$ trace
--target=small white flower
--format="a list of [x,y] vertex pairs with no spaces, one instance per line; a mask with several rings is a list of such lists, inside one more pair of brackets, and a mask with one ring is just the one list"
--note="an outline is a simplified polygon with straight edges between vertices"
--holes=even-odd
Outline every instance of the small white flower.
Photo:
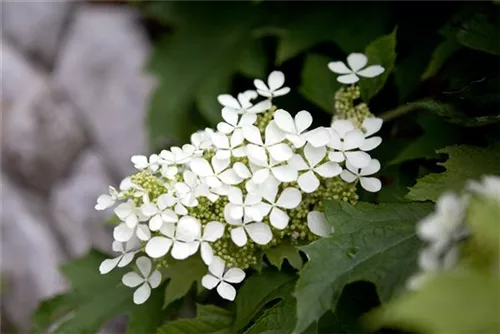
[[244,271],[238,268],[231,268],[224,272],[225,268],[224,262],[221,258],[216,256],[213,260],[209,267],[209,274],[205,275],[202,279],[202,284],[206,289],[211,290],[217,287],[217,291],[219,295],[223,298],[228,300],[233,301],[236,295],[236,291],[233,286],[227,283],[239,283],[243,281],[245,277]]
[[149,218],[149,227],[151,231],[157,231],[162,227],[164,223],[176,223],[178,220],[178,216],[173,210],[169,209],[174,203],[171,198],[171,197],[166,194],[162,194],[157,198],[156,203],[148,202],[144,203],[141,207],[141,210],[144,215]]
[[255,194],[249,193],[243,199],[243,194],[241,189],[236,187],[231,187],[228,191],[227,195],[229,202],[224,209],[227,209],[229,214],[231,218],[235,220],[240,219],[244,217],[248,219],[260,220],[263,216],[260,216],[260,211],[258,207],[259,204],[262,203],[262,197]]
[[466,187],[470,192],[489,198],[498,202],[500,202],[500,177],[492,175],[487,175],[482,177],[481,181],[469,181]]
[[257,115],[250,113],[244,114],[240,117],[236,111],[225,109],[222,110],[222,115],[224,122],[218,123],[217,128],[219,132],[229,135],[236,136],[237,138],[242,137],[242,130],[244,127],[253,125],[257,119]]
[[218,188],[224,185],[234,185],[240,183],[242,180],[234,171],[232,168],[228,168],[230,164],[230,159],[221,160],[214,157],[211,160],[211,165],[205,158],[197,158],[193,159],[190,165],[191,169],[195,174],[204,179],[207,185],[213,188]]
[[291,166],[287,164],[283,164],[275,161],[271,158],[265,161],[256,160],[250,163],[250,166],[253,171],[252,180],[255,184],[261,184],[267,181],[270,176],[272,175],[281,182],[292,182],[297,180],[298,174],[297,170]]
[[244,138],[242,132],[233,132],[233,135],[229,138],[225,134],[221,133],[215,133],[212,137],[213,144],[216,148],[216,152],[215,157],[220,160],[230,159],[231,156],[238,157],[244,157],[246,154],[245,146],[243,146]]
[[298,189],[291,187],[284,189],[277,199],[279,183],[274,177],[270,177],[268,181],[259,187],[260,193],[267,202],[263,202],[258,205],[260,211],[260,215],[263,217],[269,214],[269,218],[271,225],[278,229],[283,229],[288,225],[289,217],[283,209],[292,209],[297,207],[300,203],[302,198],[301,193]]
[[161,175],[167,179],[171,181],[175,181],[178,173],[179,172],[177,166],[172,166],[165,164],[161,166]]
[[365,167],[360,169],[355,167],[348,160],[346,163],[346,169],[344,169],[340,175],[343,180],[349,183],[359,180],[362,187],[366,190],[370,192],[378,192],[381,188],[381,182],[378,178],[368,177],[376,173],[380,170],[380,162],[376,159],[372,159],[369,164]]
[[141,275],[135,272],[130,272],[124,275],[122,279],[122,283],[126,286],[133,288],[140,286],[134,293],[133,300],[135,304],[141,304],[145,302],[149,297],[151,293],[151,289],[159,286],[161,282],[161,273],[157,270],[151,272],[152,266],[151,260],[146,257],[139,257],[136,262],[137,267]]
[[313,120],[311,115],[308,111],[303,110],[297,113],[294,118],[286,111],[282,109],[277,109],[274,115],[274,120],[279,129],[285,132],[285,136],[297,149],[305,145],[306,141],[302,134],[311,126]]
[[370,117],[372,118],[365,118],[362,125],[364,132],[365,139],[363,143],[359,148],[363,151],[369,151],[374,149],[380,145],[382,141],[382,138],[378,136],[374,137],[369,137],[371,136],[380,130],[382,126],[383,120],[380,118]]
[[171,147],[170,150],[163,150],[160,152],[160,156],[162,163],[169,165],[181,165],[189,163],[194,155],[196,150],[195,146],[190,144],[186,144],[181,147],[183,148],[177,147]]
[[140,155],[136,155],[131,157],[131,160],[134,165],[135,168],[139,170],[143,170],[147,169],[153,173],[157,171],[160,167],[160,162],[161,164],[160,157],[156,154],[152,154],[149,158],[149,160],[146,156]]
[[160,232],[165,236],[156,236],[150,239],[146,245],[145,251],[151,258],[158,258],[167,254],[171,250],[171,256],[175,259],[182,260],[192,255],[191,248],[191,243],[194,242],[199,232],[199,221],[190,216],[183,216],[176,225],[172,224],[164,224],[160,230]]
[[107,274],[117,266],[119,267],[123,267],[127,265],[132,261],[140,246],[138,239],[134,238],[125,243],[116,241],[113,241],[112,248],[114,252],[121,253],[119,256],[112,259],[107,259],[102,262],[99,268],[100,274]]
[[288,94],[290,91],[290,87],[283,87],[285,80],[284,74],[280,71],[274,71],[268,76],[267,85],[260,79],[254,79],[254,84],[257,89],[258,94],[265,97],[270,98],[276,97]]
[[327,237],[334,232],[334,228],[326,219],[324,213],[317,211],[310,211],[307,216],[307,224],[311,232],[319,236],[323,237]]
[[175,189],[176,195],[182,205],[189,207],[194,207],[198,205],[197,197],[201,196],[204,188],[194,172],[186,170],[183,174],[183,178],[184,182],[177,182],[174,187]]
[[281,131],[274,121],[272,121],[266,126],[265,133],[265,139],[263,142],[259,129],[255,126],[250,126],[243,128],[244,137],[252,144],[247,144],[247,156],[253,161],[258,161],[262,162],[267,160],[267,151],[273,159],[279,162],[288,160],[292,155],[292,151],[289,145],[282,142],[285,138],[285,133]]
[[314,192],[319,187],[320,182],[316,174],[326,178],[330,178],[338,175],[341,173],[342,169],[337,163],[329,161],[319,165],[326,155],[326,147],[320,147],[316,148],[308,143],[304,149],[304,153],[306,160],[299,154],[295,154],[289,161],[290,166],[299,171],[306,171],[298,176],[297,182],[299,186],[304,192],[309,193]]
[[136,207],[135,203],[130,199],[128,201],[117,206],[114,211],[117,216],[130,228],[134,228],[140,220],[141,212],[140,208]]
[[347,120],[335,120],[330,129],[330,142],[326,145],[334,150],[329,153],[329,160],[340,163],[347,160],[354,166],[358,168],[362,168],[367,166],[371,159],[369,154],[360,150],[360,147],[364,146],[365,136],[360,130],[355,129],[351,121]]
[[101,211],[99,210],[104,210],[109,208],[114,205],[120,194],[119,193],[114,187],[110,186],[109,187],[109,195],[107,194],[100,195],[97,200],[97,204],[95,205],[95,209]]
[[337,61],[328,63],[328,68],[333,72],[342,75],[336,78],[338,82],[345,84],[353,84],[359,81],[359,76],[368,78],[372,78],[382,74],[385,70],[382,66],[378,65],[372,65],[364,68],[368,61],[367,57],[363,54],[359,53],[351,53],[347,58],[347,62],[348,66],[341,61]]
[[253,114],[261,113],[271,108],[272,105],[270,100],[265,100],[253,105],[250,101],[258,96],[255,91],[247,91],[238,94],[237,99],[232,96],[228,94],[222,94],[217,97],[219,103],[224,106],[223,110],[235,112],[238,114],[254,113]]
[[251,218],[237,219],[233,219],[229,213],[228,206],[226,206],[224,212],[225,219],[228,224],[234,226],[231,230],[231,239],[237,246],[242,247],[246,244],[248,240],[247,235],[256,243],[260,245],[265,245],[269,243],[272,239],[272,232],[270,228],[267,224],[260,222],[254,222]]
[[214,133],[213,129],[207,128],[205,130],[201,130],[194,133],[190,136],[191,145],[195,147],[194,155],[198,156],[202,155],[204,151],[212,147],[212,142],[211,138]]
[[200,247],[202,259],[206,265],[210,265],[213,260],[213,250],[210,243],[214,242],[221,238],[224,232],[224,226],[222,223],[215,221],[211,221],[206,224],[203,230],[203,235],[201,235],[201,222],[196,233],[195,241],[191,242],[191,254],[195,254]]

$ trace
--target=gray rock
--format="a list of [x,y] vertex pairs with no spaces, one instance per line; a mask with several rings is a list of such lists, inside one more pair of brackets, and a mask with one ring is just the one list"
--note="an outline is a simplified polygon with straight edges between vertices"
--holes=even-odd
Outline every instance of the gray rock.
[[2,28],[4,36],[9,39],[12,43],[24,53],[34,56],[50,66],[57,51],[63,36],[64,27],[68,20],[74,3],[70,1],[57,0],[59,1],[2,1]]
[[2,308],[11,323],[17,327],[20,332],[27,332],[31,325],[31,314],[42,299],[48,298],[64,291],[67,287],[64,279],[57,269],[64,260],[57,239],[49,228],[49,217],[44,200],[25,191],[12,183],[3,173],[1,177],[2,210],[0,224],[2,230],[1,241],[2,261],[1,265],[2,285]]
[[107,164],[118,177],[123,177],[134,170],[130,160],[131,155],[147,152],[145,125],[146,113],[149,97],[153,87],[153,80],[144,72],[144,66],[147,61],[150,47],[144,30],[138,23],[136,13],[126,8],[87,5],[80,7],[77,11],[67,36],[67,42],[61,52],[55,70],[55,80],[76,104],[87,122],[88,129]]
[[2,60],[1,67],[1,73],[3,81],[2,92],[2,149],[3,165],[9,174],[17,177],[29,186],[42,191],[47,191],[55,179],[67,172],[75,157],[86,143],[85,135],[76,117],[75,108],[65,97],[51,89],[46,77],[41,73],[32,68],[26,61],[7,44],[2,44],[1,53]]
[[52,216],[67,250],[71,257],[79,257],[85,255],[91,247],[107,251],[111,251],[112,235],[111,227],[103,224],[111,212],[95,211],[94,206],[99,195],[107,192],[110,181],[102,165],[100,157],[94,152],[87,150],[75,162],[75,167],[70,176],[57,182],[52,190],[51,203]]

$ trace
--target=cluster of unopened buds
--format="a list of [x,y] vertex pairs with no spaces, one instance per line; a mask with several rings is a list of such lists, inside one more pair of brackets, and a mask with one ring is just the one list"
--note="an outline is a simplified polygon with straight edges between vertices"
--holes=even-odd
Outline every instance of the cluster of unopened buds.
[[[121,201],[113,211],[121,221],[114,229],[113,250],[120,253],[118,257],[106,260],[100,266],[101,273],[106,274],[116,267],[123,267],[131,263],[136,255],[143,254],[136,261],[137,270],[124,275],[122,282],[127,286],[138,287],[134,294],[134,302],[138,304],[145,302],[153,289],[161,284],[161,274],[157,269],[168,264],[169,259],[182,260],[199,253],[203,262],[208,266],[208,274],[202,278],[202,285],[208,289],[216,289],[221,297],[230,300],[235,299],[236,289],[230,284],[239,283],[245,278],[245,269],[257,263],[265,250],[285,242],[293,244],[305,243],[333,233],[322,212],[322,199],[338,199],[353,203],[357,201],[356,187],[358,183],[367,191],[378,192],[382,183],[372,175],[379,171],[381,164],[367,153],[378,146],[382,140],[374,134],[382,127],[382,120],[368,113],[361,115],[362,122],[341,118],[344,113],[355,110],[354,100],[359,98],[359,89],[355,86],[342,88],[343,99],[352,102],[339,111],[329,127],[310,128],[314,120],[308,111],[299,111],[294,117],[287,111],[273,107],[272,99],[290,92],[282,72],[275,71],[270,74],[266,83],[261,80],[254,80],[256,90],[248,90],[234,97],[226,94],[217,97],[222,107],[222,121],[217,126],[217,130],[207,129],[193,133],[190,144],[161,151],[159,155],[133,156],[131,160],[139,172],[123,181],[118,190],[110,186],[109,193],[98,198],[96,209],[104,210]],[[351,54],[348,58],[348,67],[340,62],[329,63],[330,70],[344,75],[338,78],[340,82],[352,84],[359,80],[358,76],[372,77],[383,72],[382,66],[371,66],[359,71],[368,62],[363,54]],[[264,98],[257,102],[259,96]]]

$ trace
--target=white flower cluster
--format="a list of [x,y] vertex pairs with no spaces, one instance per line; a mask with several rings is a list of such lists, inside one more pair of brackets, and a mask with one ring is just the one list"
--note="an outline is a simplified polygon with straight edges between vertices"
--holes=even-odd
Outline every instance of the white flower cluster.
[[[221,297],[230,300],[235,298],[235,290],[229,283],[240,283],[246,275],[241,269],[233,267],[226,270],[224,261],[214,254],[212,244],[223,236],[226,229],[230,232],[230,238],[235,245],[242,247],[251,241],[258,245],[267,245],[273,238],[271,227],[281,231],[288,226],[290,219],[287,211],[299,207],[303,195],[316,191],[323,179],[339,176],[347,183],[359,182],[364,189],[371,192],[380,190],[382,182],[371,176],[380,169],[380,163],[367,153],[381,143],[381,138],[372,136],[381,128],[382,120],[377,118],[366,118],[360,130],[350,120],[334,120],[330,127],[311,128],[313,120],[311,114],[303,109],[293,117],[288,111],[272,108],[272,98],[287,94],[290,89],[284,86],[285,80],[283,72],[275,71],[269,75],[267,84],[260,80],[254,82],[256,89],[243,92],[234,97],[226,94],[218,97],[222,110],[223,121],[217,125],[217,131],[207,129],[191,135],[191,143],[149,156],[135,155],[130,159],[137,169],[153,177],[164,190],[157,194],[145,186],[141,187],[127,179],[120,185],[120,192],[110,186],[109,193],[98,197],[96,210],[105,210],[120,200],[125,200],[113,210],[121,221],[115,228],[113,249],[121,254],[117,258],[105,260],[100,267],[101,274],[107,273],[117,266],[122,267],[130,263],[136,253],[143,252],[147,255],[139,258],[136,263],[140,274],[133,272],[123,276],[123,284],[132,287],[140,286],[134,294],[134,302],[142,303],[149,297],[151,289],[160,285],[161,276],[158,271],[151,272],[152,260],[169,255],[180,261],[200,252],[202,259],[210,271],[201,282],[208,289],[216,288]],[[203,222],[189,214],[197,206],[202,197],[214,203],[222,197],[226,200],[223,221]],[[309,212],[307,224],[312,232],[326,237],[332,231],[325,224],[321,212]],[[264,124],[258,124],[259,115],[265,112],[271,113],[272,119]],[[259,95],[266,99],[255,103]]]
[[436,203],[436,207],[434,212],[419,222],[417,229],[417,236],[427,244],[419,253],[418,264],[421,272],[415,275],[409,280],[408,285],[409,289],[414,290],[421,286],[430,276],[429,274],[449,270],[455,267],[459,259],[460,253],[460,242],[468,236],[468,230],[466,224],[466,215],[470,194],[476,194],[496,201],[500,204],[500,177],[494,176],[485,176],[481,182],[475,181],[468,181],[466,188],[467,192],[460,194],[449,192],[442,194]]

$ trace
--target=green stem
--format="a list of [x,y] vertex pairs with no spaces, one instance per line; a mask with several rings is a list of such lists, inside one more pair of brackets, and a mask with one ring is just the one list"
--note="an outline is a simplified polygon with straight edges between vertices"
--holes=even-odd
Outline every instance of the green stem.
[[397,107],[397,108],[392,109],[382,113],[378,116],[381,118],[385,121],[388,121],[406,114],[416,109],[414,103],[409,103]]

